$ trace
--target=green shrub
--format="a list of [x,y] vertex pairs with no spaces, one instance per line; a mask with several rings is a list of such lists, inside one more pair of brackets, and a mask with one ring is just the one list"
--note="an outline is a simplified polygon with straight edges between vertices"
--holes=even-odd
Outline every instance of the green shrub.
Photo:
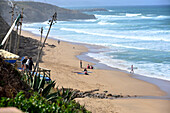
[[26,98],[24,93],[22,91],[17,94],[17,95],[14,99],[10,98],[2,97],[0,99],[0,107],[16,107],[24,112],[35,113],[54,113],[59,112],[63,113],[64,112],[68,113],[72,112],[79,113],[86,113],[90,112],[88,111],[82,106],[78,103],[74,102],[76,101],[71,101],[67,102],[63,101],[62,97],[58,97],[56,100],[56,102],[52,102],[48,101],[43,97],[42,97],[37,93],[35,92],[30,98]]

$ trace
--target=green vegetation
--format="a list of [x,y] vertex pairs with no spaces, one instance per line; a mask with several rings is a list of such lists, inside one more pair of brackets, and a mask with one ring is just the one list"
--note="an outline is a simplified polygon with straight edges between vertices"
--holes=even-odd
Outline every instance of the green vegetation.
[[74,100],[73,100],[76,96],[76,92],[70,91],[72,90],[62,88],[60,89],[57,87],[56,91],[53,87],[55,86],[55,81],[52,81],[47,83],[45,82],[45,78],[40,78],[40,75],[32,77],[31,75],[27,74],[20,74],[11,64],[4,62],[2,58],[0,56],[0,71],[1,69],[0,78],[1,76],[0,85],[0,89],[1,87],[0,94],[0,107],[16,107],[24,112],[35,113],[47,113],[54,113],[59,112],[64,113],[62,112],[70,113],[74,112],[76,113],[80,112],[81,113],[86,113],[90,112],[88,111],[82,106]]
[[7,107],[11,106],[16,107],[21,110],[25,112],[34,113],[49,113],[64,112],[71,113],[69,112],[82,113],[90,113],[83,107],[85,106],[79,106],[81,105],[75,102],[76,101],[64,102],[62,99],[62,97],[58,97],[56,100],[56,102],[46,101],[48,100],[44,98],[39,95],[38,93],[34,92],[32,96],[30,98],[26,98],[24,93],[22,91],[17,94],[17,95],[14,99],[10,98],[2,97],[0,99],[0,107]]
[[55,102],[58,97],[62,97],[62,101],[63,100],[66,102],[72,100],[76,97],[76,92],[73,92],[68,89],[66,91],[63,87],[60,89],[58,89],[58,86],[55,92],[51,93],[52,88],[55,86],[55,81],[52,81],[48,83],[45,82],[45,78],[43,77],[41,80],[40,75],[32,77],[32,75],[28,73],[26,74],[27,75],[23,74],[23,79],[26,83],[27,81],[28,86],[29,84],[30,86],[33,90],[34,91],[39,92],[37,93],[41,95],[49,101],[51,101]]

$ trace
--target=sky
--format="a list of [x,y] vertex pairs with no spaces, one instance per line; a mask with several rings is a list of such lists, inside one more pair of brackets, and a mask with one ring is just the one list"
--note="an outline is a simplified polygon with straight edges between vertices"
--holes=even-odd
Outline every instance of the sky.
[[[29,0],[32,1],[43,2],[48,3],[59,6],[67,7],[76,6],[122,6],[137,5],[170,5],[170,0]],[[13,0],[16,1],[30,1],[28,0]]]

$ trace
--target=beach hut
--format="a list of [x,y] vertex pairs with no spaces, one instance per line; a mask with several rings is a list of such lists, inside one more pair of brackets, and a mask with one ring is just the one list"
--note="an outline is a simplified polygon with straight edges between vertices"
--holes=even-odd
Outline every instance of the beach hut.
[[13,63],[12,64],[16,63],[16,60],[20,57],[18,55],[11,53],[2,49],[0,49],[0,56],[4,58],[4,62],[5,61],[9,63]]

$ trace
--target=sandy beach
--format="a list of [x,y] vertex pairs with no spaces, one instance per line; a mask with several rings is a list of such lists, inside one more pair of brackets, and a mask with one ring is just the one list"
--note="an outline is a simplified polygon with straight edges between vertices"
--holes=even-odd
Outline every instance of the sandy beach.
[[[42,57],[42,63],[40,63],[40,66],[51,70],[51,78],[57,82],[56,86],[77,89],[83,91],[88,91],[96,89],[99,89],[98,93],[105,93],[102,91],[108,91],[107,95],[108,94],[120,94],[124,96],[128,95],[133,96],[143,97],[148,96],[163,96],[167,94],[162,91],[156,86],[150,83],[130,77],[133,75],[123,72],[110,70],[106,70],[94,69],[89,71],[93,72],[88,75],[82,75],[73,72],[81,72],[84,70],[80,68],[80,60],[75,56],[80,54],[83,52],[87,52],[88,50],[87,48],[81,45],[68,43],[69,42],[63,42],[62,40],[60,44],[57,43],[57,40],[51,39],[47,39],[47,43],[43,50],[44,54]],[[97,113],[107,113],[111,112],[118,113],[170,113],[170,100],[157,99],[133,98],[111,99],[105,99],[83,98],[77,98],[76,101],[80,102],[80,104],[85,105],[88,110]],[[39,40],[40,37],[26,31],[22,31],[22,35],[28,37]],[[83,67],[85,68],[88,64],[93,65],[92,63],[83,61]]]

